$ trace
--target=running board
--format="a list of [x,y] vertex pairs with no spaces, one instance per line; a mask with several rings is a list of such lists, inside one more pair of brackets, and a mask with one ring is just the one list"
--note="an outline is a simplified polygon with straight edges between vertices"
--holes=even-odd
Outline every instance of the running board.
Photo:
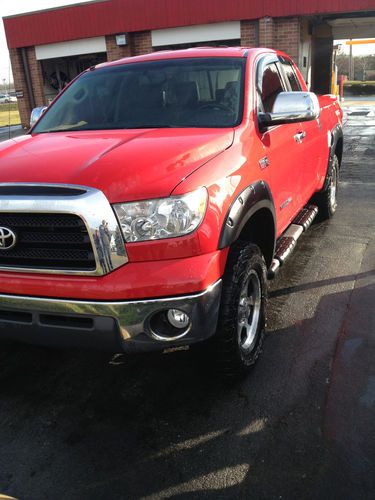
[[295,248],[297,241],[304,231],[305,231],[310,227],[318,212],[318,208],[312,204],[303,208],[295,218],[292,223],[279,239],[277,240],[274,258],[268,272],[268,279],[273,279],[279,269],[287,259]]
[[302,226],[304,231],[305,231],[309,228],[316,216],[318,212],[318,207],[314,205],[308,205],[302,209],[293,221],[292,224],[300,225]]

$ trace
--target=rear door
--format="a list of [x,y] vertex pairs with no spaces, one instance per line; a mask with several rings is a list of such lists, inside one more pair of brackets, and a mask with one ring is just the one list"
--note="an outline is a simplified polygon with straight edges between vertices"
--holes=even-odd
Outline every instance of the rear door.
[[[265,130],[258,130],[258,138],[261,143],[263,155],[259,160],[260,169],[269,169],[269,176],[277,218],[277,231],[278,235],[286,229],[300,208],[298,199],[301,180],[299,166],[300,145],[295,141],[295,136],[300,129],[300,124],[287,124],[269,127]],[[272,112],[274,101],[279,93],[287,90],[285,81],[281,74],[278,64],[278,58],[274,55],[268,55],[258,60],[256,81],[257,91],[257,113],[264,112]]]

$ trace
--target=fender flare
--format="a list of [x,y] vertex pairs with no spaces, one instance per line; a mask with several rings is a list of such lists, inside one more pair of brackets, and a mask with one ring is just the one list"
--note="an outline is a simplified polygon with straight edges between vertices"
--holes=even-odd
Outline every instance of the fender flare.
[[331,131],[331,142],[329,154],[329,160],[328,162],[326,176],[324,184],[322,189],[323,191],[327,189],[328,188],[329,180],[329,174],[330,170],[334,157],[337,145],[339,140],[343,140],[343,132],[341,124],[337,124]]
[[[236,198],[232,203],[226,215],[219,241],[219,249],[225,248],[237,240],[242,230],[253,215],[261,209],[266,208],[269,210],[272,216],[275,230],[276,230],[276,220],[275,209],[272,195],[268,185],[265,181],[261,180],[246,187]],[[275,243],[275,237],[272,255],[274,253]]]
[[341,139],[343,140],[343,132],[341,124],[337,124],[331,131],[331,137],[332,137],[330,149],[330,160],[333,159],[337,144],[340,138]]

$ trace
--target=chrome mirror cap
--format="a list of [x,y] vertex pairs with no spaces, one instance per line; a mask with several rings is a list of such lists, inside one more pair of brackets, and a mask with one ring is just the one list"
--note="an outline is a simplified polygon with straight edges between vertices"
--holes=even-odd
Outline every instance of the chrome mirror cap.
[[30,127],[31,127],[36,123],[47,108],[47,106],[39,106],[41,107],[37,107],[32,110],[30,118]]
[[318,118],[320,114],[320,108],[317,96],[311,92],[280,92],[277,96],[273,105],[271,113],[260,113],[259,118],[260,126],[265,127],[290,123],[296,123],[300,122],[311,121]]

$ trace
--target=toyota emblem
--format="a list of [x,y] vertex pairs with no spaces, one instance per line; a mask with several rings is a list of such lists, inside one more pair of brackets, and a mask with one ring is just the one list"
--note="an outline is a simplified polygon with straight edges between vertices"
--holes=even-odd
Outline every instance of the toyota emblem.
[[6,227],[0,227],[0,251],[5,250],[9,250],[15,246],[17,239],[16,234],[10,229]]

